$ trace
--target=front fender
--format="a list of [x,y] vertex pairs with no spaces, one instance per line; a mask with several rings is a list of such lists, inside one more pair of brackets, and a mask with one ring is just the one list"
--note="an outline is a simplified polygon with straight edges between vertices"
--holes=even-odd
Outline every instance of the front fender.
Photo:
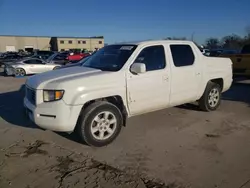
[[122,87],[116,88],[118,87],[112,88],[105,88],[101,87],[99,88],[94,90],[88,91],[84,91],[84,90],[79,92],[70,99],[64,100],[65,103],[69,105],[73,105],[75,106],[82,105],[82,106],[88,102],[93,100],[110,97],[113,96],[119,96],[122,98],[124,106],[125,106],[127,110],[126,93],[125,86],[124,88]]

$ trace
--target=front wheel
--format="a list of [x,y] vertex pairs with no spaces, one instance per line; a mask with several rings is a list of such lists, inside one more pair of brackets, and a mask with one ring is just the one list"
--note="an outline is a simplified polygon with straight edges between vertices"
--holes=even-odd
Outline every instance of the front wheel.
[[218,84],[211,82],[210,81],[207,85],[207,86],[203,95],[199,101],[199,105],[201,109],[201,110],[206,111],[213,111],[217,109],[220,105],[221,101],[221,88]]
[[26,71],[24,69],[20,68],[16,68],[15,71],[15,76],[18,77],[22,77],[26,75]]
[[99,101],[90,105],[85,109],[82,112],[79,118],[77,128],[76,130],[81,139],[89,145],[96,147],[101,147],[110,144],[119,134],[120,133],[123,122],[123,117],[118,107],[108,102],[103,101]]

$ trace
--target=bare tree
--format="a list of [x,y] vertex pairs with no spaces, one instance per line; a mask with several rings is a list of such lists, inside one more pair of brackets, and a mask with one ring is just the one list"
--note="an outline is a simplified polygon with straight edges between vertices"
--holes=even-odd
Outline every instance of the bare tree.
[[164,40],[187,40],[187,38],[185,37],[166,37],[168,38],[164,38]]
[[221,41],[222,47],[228,49],[240,49],[242,46],[244,42],[242,38],[240,36],[233,34],[231,35],[229,35],[222,38]]
[[212,38],[208,38],[205,43],[206,48],[211,49],[216,49],[220,47],[220,42],[218,38],[216,38],[210,37]]

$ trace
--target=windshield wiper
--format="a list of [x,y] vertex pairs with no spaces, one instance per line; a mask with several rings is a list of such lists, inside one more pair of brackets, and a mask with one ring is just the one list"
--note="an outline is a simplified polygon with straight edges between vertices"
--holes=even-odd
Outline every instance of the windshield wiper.
[[104,67],[100,67],[88,66],[84,66],[82,67],[87,67],[95,69],[98,69],[102,71],[110,71],[112,72],[117,71],[112,68]]

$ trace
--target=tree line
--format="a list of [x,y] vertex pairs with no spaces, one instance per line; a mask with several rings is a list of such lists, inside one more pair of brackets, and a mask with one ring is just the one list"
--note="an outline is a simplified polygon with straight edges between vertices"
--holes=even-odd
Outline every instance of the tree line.
[[[203,44],[204,48],[210,49],[221,49],[219,48],[228,49],[239,50],[246,44],[250,44],[250,26],[249,26],[247,27],[246,28],[246,34],[245,36],[241,36],[234,34],[228,35],[221,38],[211,37],[205,40],[205,44]],[[185,37],[167,37],[166,40],[187,40],[187,38]]]

